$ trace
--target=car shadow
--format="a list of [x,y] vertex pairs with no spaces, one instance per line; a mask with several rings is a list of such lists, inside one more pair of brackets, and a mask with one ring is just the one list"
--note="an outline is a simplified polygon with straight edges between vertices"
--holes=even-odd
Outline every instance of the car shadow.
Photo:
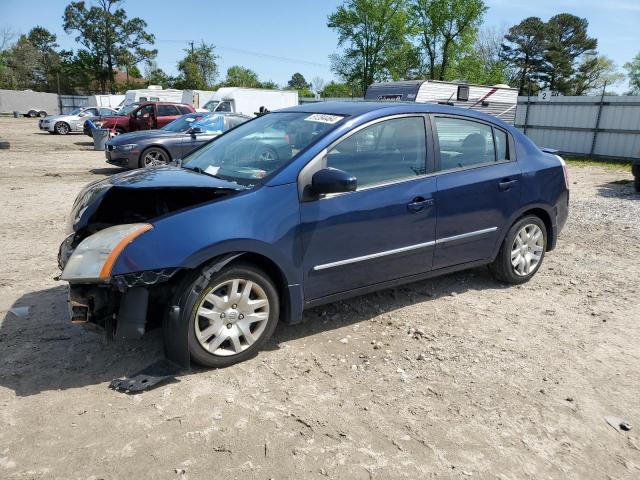
[[74,145],[80,146],[84,146],[93,147],[94,145],[93,141],[87,141],[83,142],[74,142]]
[[[69,322],[66,299],[68,288],[64,285],[25,294],[13,304],[12,309],[28,307],[28,313],[21,316],[8,311],[0,325],[0,351],[2,355],[0,366],[0,385],[14,391],[17,396],[29,396],[45,391],[79,388],[111,381],[116,378],[129,376],[164,357],[161,329],[150,330],[141,340],[108,342],[101,333]],[[366,321],[386,313],[390,313],[416,303],[427,303],[432,299],[447,295],[461,294],[469,290],[480,290],[509,288],[494,281],[484,267],[422,281],[311,309],[304,314],[304,322],[296,325],[279,324],[274,335],[265,346],[261,355],[269,355],[269,351],[277,350],[286,342]],[[197,374],[202,368],[195,366],[183,375]]]
[[617,198],[633,200],[640,200],[640,192],[636,192],[634,188],[634,184],[633,180],[622,179],[622,180],[613,181],[602,184],[597,187],[597,194],[602,197],[609,198]]
[[107,167],[103,168],[94,168],[89,170],[90,173],[97,175],[111,175],[124,172],[126,170],[122,168],[116,167]]

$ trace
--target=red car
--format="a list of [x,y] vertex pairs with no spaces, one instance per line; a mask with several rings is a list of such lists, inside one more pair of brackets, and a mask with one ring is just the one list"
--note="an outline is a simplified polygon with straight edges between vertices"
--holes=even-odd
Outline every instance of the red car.
[[97,127],[112,130],[119,134],[136,131],[154,129],[160,128],[176,119],[182,115],[196,112],[192,105],[167,102],[144,102],[142,103],[133,103],[122,108],[116,115],[103,117],[99,120],[94,122]]

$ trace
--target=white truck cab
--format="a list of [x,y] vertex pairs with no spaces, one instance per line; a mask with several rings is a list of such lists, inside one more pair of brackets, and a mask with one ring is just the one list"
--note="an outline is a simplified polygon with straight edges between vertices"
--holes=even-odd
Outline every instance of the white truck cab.
[[210,100],[204,104],[203,108],[209,111],[228,113],[236,113],[250,116],[254,116],[266,110],[271,111],[298,105],[298,92],[294,90],[276,90],[234,87],[223,87],[216,91]]

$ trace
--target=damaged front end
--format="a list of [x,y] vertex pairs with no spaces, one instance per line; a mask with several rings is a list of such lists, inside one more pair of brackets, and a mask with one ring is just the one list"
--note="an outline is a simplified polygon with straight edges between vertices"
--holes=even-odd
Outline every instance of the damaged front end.
[[58,263],[62,273],[59,278],[69,283],[69,309],[72,322],[103,330],[108,338],[140,338],[150,326],[160,325],[175,284],[181,275],[181,268],[174,266],[158,269],[145,269],[143,263],[130,265],[131,272],[114,274],[112,270],[121,252],[138,237],[152,230],[154,220],[178,211],[214,201],[242,190],[238,185],[176,167],[163,167],[124,173],[89,185],[80,194],[74,204],[69,224],[70,233],[60,245]]

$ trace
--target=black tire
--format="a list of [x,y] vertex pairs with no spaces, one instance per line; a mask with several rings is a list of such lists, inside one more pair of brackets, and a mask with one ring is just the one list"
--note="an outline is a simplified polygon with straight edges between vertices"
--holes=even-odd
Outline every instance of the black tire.
[[[223,368],[248,359],[256,355],[263,345],[272,335],[275,330],[280,313],[279,298],[277,290],[271,278],[260,269],[248,263],[239,262],[228,265],[207,279],[205,275],[207,268],[203,269],[200,273],[184,279],[176,294],[173,305],[179,305],[183,322],[188,322],[188,342],[189,350],[192,360],[202,366],[214,368]],[[268,318],[260,337],[239,353],[227,356],[214,354],[204,348],[196,337],[196,321],[201,321],[201,318],[196,318],[198,309],[206,296],[219,284],[236,278],[248,280],[260,286],[266,295],[269,309]]]
[[57,122],[54,127],[54,129],[56,133],[61,135],[65,135],[69,134],[70,130],[70,126],[65,122]]
[[640,176],[635,176],[634,179],[634,187],[636,192],[640,192]]
[[[496,259],[489,265],[489,269],[493,276],[499,281],[510,284],[521,284],[530,280],[539,269],[543,262],[546,251],[547,239],[547,231],[544,222],[538,217],[534,215],[528,215],[517,220],[510,228],[502,244]],[[537,264],[528,274],[524,275],[518,274],[511,261],[512,246],[516,236],[524,227],[530,225],[535,225],[542,231],[543,237],[542,242],[543,248],[540,259]]]
[[56,132],[54,131],[48,131],[49,134],[56,134]]
[[47,116],[47,112],[45,111],[39,111],[38,113],[38,117],[43,118],[45,118]]
[[632,173],[634,177],[634,187],[636,192],[640,192],[640,163],[636,163],[632,165]]
[[162,160],[164,164],[168,164],[171,160],[171,156],[168,151],[162,148],[158,147],[148,147],[141,153],[139,159],[138,163],[140,168],[147,168],[155,165],[152,165],[147,163],[146,159],[148,155],[155,153],[160,157],[161,156],[163,160]]
[[27,116],[30,118],[34,118],[38,116],[38,112],[35,110],[30,110],[29,112],[28,110]]
[[9,149],[10,147],[10,142],[6,140],[0,139],[0,149]]

